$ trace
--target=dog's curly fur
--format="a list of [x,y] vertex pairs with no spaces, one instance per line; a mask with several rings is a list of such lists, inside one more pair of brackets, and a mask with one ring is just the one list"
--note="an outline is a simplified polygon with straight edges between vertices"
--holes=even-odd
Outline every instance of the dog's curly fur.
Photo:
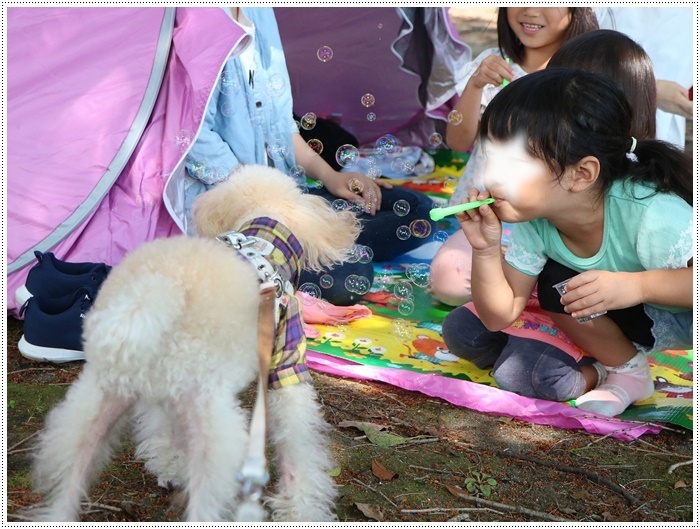
[[[257,272],[234,251],[214,239],[217,234],[234,229],[255,218],[267,216],[287,226],[304,247],[303,267],[316,270],[343,261],[359,233],[359,223],[353,214],[336,212],[321,198],[303,193],[287,175],[269,167],[247,166],[234,172],[227,181],[198,197],[193,216],[200,237],[181,236],[143,244],[110,272],[84,322],[85,367],[65,397],[50,413],[40,437],[34,467],[36,489],[44,494],[45,504],[31,511],[35,520],[76,521],[86,489],[111,457],[111,445],[119,438],[120,428],[132,416],[139,455],[163,485],[169,483],[183,488],[187,496],[186,521],[224,521],[232,518],[238,489],[236,474],[243,462],[248,436],[246,415],[241,409],[236,396],[258,376],[257,321],[260,295]],[[266,499],[273,519],[300,522],[333,520],[334,483],[327,473],[332,465],[324,440],[325,425],[312,385],[303,383],[268,392],[269,438],[275,445],[281,477],[277,492]]]

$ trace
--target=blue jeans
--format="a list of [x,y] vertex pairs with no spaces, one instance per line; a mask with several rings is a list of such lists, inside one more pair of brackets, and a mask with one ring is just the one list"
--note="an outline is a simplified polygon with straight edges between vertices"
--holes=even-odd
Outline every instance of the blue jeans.
[[475,314],[465,307],[458,307],[447,315],[443,323],[442,331],[444,340],[451,353],[473,363],[478,367],[483,369],[493,366],[492,373],[498,387],[524,396],[554,401],[566,401],[577,398],[583,393],[585,386],[581,366],[590,365],[595,361],[591,358],[584,358],[578,363],[566,352],[554,346],[534,339],[512,336],[506,333],[489,331]]
[[[311,282],[318,285],[322,275],[329,274],[333,279],[333,286],[327,289],[322,288],[322,295],[330,303],[344,306],[356,303],[362,296],[345,289],[345,279],[352,274],[367,277],[372,283],[374,275],[373,266],[375,262],[389,261],[432,240],[432,233],[436,228],[436,224],[430,220],[429,212],[432,207],[432,199],[426,195],[400,187],[394,187],[390,189],[382,189],[382,200],[381,209],[373,216],[364,213],[359,215],[362,225],[362,229],[357,241],[359,245],[369,246],[374,252],[373,262],[368,263],[345,263],[317,274],[306,271],[301,272],[300,284]],[[405,240],[398,239],[397,231],[400,226],[409,226],[413,220],[426,219],[431,225],[431,235],[425,238],[419,238],[412,236]],[[399,216],[393,211],[394,204],[399,200],[405,200],[410,206],[409,212],[404,216]],[[336,198],[324,188],[319,189],[309,189],[309,193],[320,196],[332,203]]]

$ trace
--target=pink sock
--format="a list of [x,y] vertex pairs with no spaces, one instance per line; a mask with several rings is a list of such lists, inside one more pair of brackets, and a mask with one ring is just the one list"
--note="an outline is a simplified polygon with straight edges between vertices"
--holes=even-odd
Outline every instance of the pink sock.
[[643,352],[638,352],[633,358],[624,364],[614,367],[606,367],[608,373],[607,380],[601,385],[578,398],[574,403],[578,408],[610,417],[618,415],[624,411],[631,403],[647,399],[653,394],[654,388],[649,366],[646,356]]

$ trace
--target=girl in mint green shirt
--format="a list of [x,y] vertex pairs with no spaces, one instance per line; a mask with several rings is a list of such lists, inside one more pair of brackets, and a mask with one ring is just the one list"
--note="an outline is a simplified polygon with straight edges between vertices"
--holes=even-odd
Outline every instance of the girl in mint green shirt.
[[[461,226],[473,249],[472,295],[478,317],[464,306],[447,315],[442,335],[451,352],[484,367],[493,365],[494,378],[501,387],[526,395],[561,400],[575,398],[578,408],[608,416],[618,415],[632,403],[651,397],[653,384],[645,351],[692,347],[692,171],[690,159],[679,149],[655,140],[638,140],[631,136],[632,108],[614,82],[601,76],[576,70],[553,68],[531,74],[510,84],[491,102],[482,119],[480,133],[486,152],[485,191],[471,190],[470,200],[494,197],[496,202],[458,215]],[[519,317],[537,284],[540,304],[573,342],[590,355],[589,361],[576,363],[551,345],[501,332]],[[501,222],[515,222],[510,247],[504,257],[500,249]],[[567,280],[560,294],[553,286]]]

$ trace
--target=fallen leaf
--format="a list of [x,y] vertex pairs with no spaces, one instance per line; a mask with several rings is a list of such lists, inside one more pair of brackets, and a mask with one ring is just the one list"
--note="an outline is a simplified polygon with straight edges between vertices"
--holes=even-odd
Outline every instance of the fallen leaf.
[[589,501],[594,499],[593,495],[588,492],[589,491],[582,490],[571,493],[572,498],[585,500]]
[[688,484],[687,484],[682,480],[678,480],[674,485],[674,489],[685,488],[692,486]]
[[576,510],[568,508],[562,507],[558,508],[558,510],[564,514],[570,515],[574,515],[578,512]]
[[341,466],[339,465],[337,465],[334,469],[328,472],[328,475],[331,477],[338,477],[341,473]]
[[390,447],[405,443],[408,439],[383,431],[388,427],[374,423],[359,421],[343,421],[337,426],[344,427],[354,427],[363,431],[371,443],[384,447]]
[[460,488],[452,486],[445,484],[445,486],[449,492],[455,496],[459,497],[464,496],[466,492]]
[[379,506],[362,503],[355,503],[355,505],[363,514],[369,518],[373,519],[380,522],[385,521],[385,517],[383,509]]
[[394,479],[398,477],[398,474],[388,470],[384,465],[373,459],[372,462],[372,471],[375,476],[381,480],[389,481]]

